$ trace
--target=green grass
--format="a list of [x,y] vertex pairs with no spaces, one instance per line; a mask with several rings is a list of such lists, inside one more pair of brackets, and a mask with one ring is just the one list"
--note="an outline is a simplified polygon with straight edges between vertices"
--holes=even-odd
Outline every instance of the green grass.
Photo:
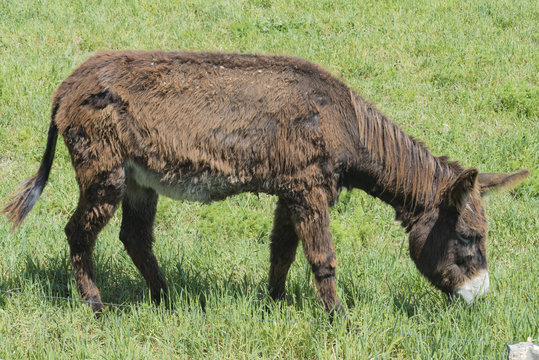
[[[507,344],[454,340],[459,339],[524,341],[528,336],[539,342],[539,83],[539,7],[535,1],[374,1],[330,0],[312,1],[282,0],[220,1],[188,0],[175,4],[156,1],[54,1],[0,1],[0,199],[8,195],[19,182],[37,169],[45,144],[49,120],[51,94],[70,71],[100,49],[178,49],[253,52],[296,55],[323,65],[373,102],[406,131],[427,143],[435,155],[444,154],[487,173],[532,169],[532,175],[514,191],[491,195],[487,207],[490,223],[488,251],[492,288],[489,296],[472,307],[450,303],[421,277],[408,256],[406,235],[394,219],[393,209],[358,191],[346,192],[331,213],[333,234],[339,260],[337,287],[354,325],[366,331],[346,332],[338,320],[332,329],[316,295],[308,266],[300,252],[288,279],[286,301],[272,303],[265,292],[269,261],[268,240],[276,198],[246,194],[208,205],[160,200],[156,229],[156,252],[172,288],[173,311],[158,311],[132,307],[113,308],[98,320],[83,303],[50,299],[42,296],[77,297],[63,229],[77,202],[76,184],[65,146],[59,144],[50,181],[37,205],[20,229],[12,234],[4,217],[0,221],[0,290],[13,289],[38,296],[0,294],[0,358],[202,358],[221,359],[256,358],[407,358],[442,359],[505,358]],[[105,301],[138,306],[150,306],[146,286],[118,240],[120,212],[100,236],[95,252],[97,281]]]

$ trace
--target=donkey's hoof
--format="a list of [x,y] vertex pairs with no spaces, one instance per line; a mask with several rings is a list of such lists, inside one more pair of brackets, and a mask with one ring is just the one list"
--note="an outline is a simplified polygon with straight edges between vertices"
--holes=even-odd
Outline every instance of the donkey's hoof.
[[100,298],[90,298],[85,300],[86,304],[91,308],[95,315],[95,316],[99,318],[103,313],[106,307],[103,303],[102,303]]

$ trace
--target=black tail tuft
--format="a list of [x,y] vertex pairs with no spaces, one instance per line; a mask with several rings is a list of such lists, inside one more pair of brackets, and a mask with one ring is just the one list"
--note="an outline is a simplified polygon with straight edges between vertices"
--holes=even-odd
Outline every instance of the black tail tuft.
[[34,206],[42,192],[47,182],[54,157],[58,133],[58,129],[54,121],[54,117],[56,112],[56,107],[52,115],[52,119],[49,130],[46,148],[39,170],[33,177],[25,180],[17,190],[8,197],[9,203],[2,209],[2,213],[5,213],[9,221],[13,223],[12,231],[19,226],[26,216]]

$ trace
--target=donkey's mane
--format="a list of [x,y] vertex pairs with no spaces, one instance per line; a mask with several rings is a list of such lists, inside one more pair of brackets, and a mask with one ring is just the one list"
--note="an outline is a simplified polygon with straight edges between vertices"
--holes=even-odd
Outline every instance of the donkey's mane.
[[393,194],[393,200],[398,197],[403,201],[405,208],[415,208],[419,206],[425,209],[439,204],[441,197],[459,173],[464,171],[457,162],[450,162],[445,156],[437,157],[430,153],[424,145],[406,133],[391,121],[370,103],[352,92],[352,100],[358,121],[360,141],[362,146],[367,150],[371,157],[373,168],[378,170],[378,180],[387,193]]

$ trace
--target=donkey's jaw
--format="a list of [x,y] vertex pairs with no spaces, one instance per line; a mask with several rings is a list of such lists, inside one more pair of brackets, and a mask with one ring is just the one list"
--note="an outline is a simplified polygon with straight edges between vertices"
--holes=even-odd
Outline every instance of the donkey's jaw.
[[454,291],[453,296],[456,298],[461,298],[469,304],[470,304],[476,299],[484,296],[488,293],[489,289],[489,278],[487,270],[482,270],[478,275],[464,283],[464,284],[460,286]]

